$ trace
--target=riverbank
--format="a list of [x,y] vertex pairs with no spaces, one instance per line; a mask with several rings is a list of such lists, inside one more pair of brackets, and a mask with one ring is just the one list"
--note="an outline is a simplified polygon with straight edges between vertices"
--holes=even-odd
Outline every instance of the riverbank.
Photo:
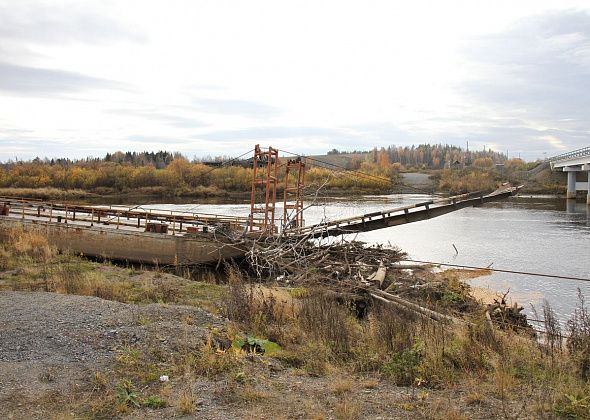
[[[334,418],[338,419],[423,417],[428,418],[467,418],[589,416],[587,401],[589,395],[583,369],[587,349],[544,346],[527,333],[490,326],[461,277],[479,274],[453,270],[436,273],[423,267],[391,270],[386,278],[390,292],[464,320],[449,324],[425,319],[415,313],[375,301],[362,317],[341,294],[310,281],[303,285],[278,289],[270,281],[263,290],[250,286],[245,275],[232,266],[221,272],[199,272],[198,281],[163,272],[94,262],[56,253],[41,236],[14,232],[0,247],[0,315],[4,323],[0,361],[2,372],[0,397],[6,414],[18,417],[100,417],[163,418],[191,415],[207,418]],[[588,343],[588,337],[580,334],[581,343]]]
[[[160,187],[144,187],[122,192],[117,192],[111,189],[104,189],[87,191],[78,189],[70,190],[64,190],[56,188],[0,188],[0,197],[28,198],[52,201],[57,200],[102,204],[133,204],[149,202],[178,203],[192,202],[197,199],[202,203],[241,203],[250,201],[250,191],[229,191],[212,188],[201,188],[177,190]],[[314,196],[325,198],[345,196],[361,196],[367,194],[382,194],[385,190],[378,188],[353,188],[348,189],[336,188],[324,188],[314,192]],[[283,190],[279,188],[277,193],[280,198]]]
[[[144,188],[122,193],[115,193],[111,191],[104,191],[98,192],[79,190],[64,190],[53,188],[0,188],[0,197],[21,198],[28,198],[49,201],[64,201],[80,203],[100,204],[136,205],[140,203],[172,203],[176,204],[193,203],[197,201],[202,204],[217,204],[250,203],[250,192],[204,191],[195,191],[178,194],[172,193],[158,189]],[[387,190],[379,189],[332,189],[319,191],[314,197],[325,199],[346,197],[350,199],[359,198],[368,195],[386,195],[392,193]],[[557,198],[564,197],[562,188],[529,188],[525,187],[521,190],[521,194],[553,196]],[[400,188],[409,194],[424,193],[432,190],[421,183],[420,187],[408,186]]]

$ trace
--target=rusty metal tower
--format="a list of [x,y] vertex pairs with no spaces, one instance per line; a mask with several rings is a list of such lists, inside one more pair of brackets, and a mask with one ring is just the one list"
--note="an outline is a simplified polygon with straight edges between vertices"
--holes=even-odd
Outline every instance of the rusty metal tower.
[[[275,221],[275,214],[278,174],[279,162],[278,150],[271,147],[267,151],[262,149],[256,144],[253,159],[253,169],[251,195],[251,208],[249,220],[249,232],[255,232],[273,234],[277,232]],[[256,202],[259,196],[263,197],[264,202],[258,203]]]
[[[288,160],[285,171],[284,201],[283,224],[283,229],[303,227],[304,223],[303,216],[303,195],[305,168],[305,164],[299,156],[296,159]],[[294,209],[294,214],[289,211]]]

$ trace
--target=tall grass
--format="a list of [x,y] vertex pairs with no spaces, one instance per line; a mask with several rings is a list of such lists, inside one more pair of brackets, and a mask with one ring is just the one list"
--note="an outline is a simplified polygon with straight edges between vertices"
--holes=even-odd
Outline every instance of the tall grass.
[[578,305],[573,314],[567,323],[566,329],[569,336],[567,343],[567,347],[581,377],[586,380],[590,379],[590,316],[585,301],[584,297],[580,289],[578,289]]

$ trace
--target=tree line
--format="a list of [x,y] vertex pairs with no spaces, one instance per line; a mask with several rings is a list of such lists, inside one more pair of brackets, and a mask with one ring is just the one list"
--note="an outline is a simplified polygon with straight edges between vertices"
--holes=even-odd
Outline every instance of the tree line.
[[[0,164],[0,188],[56,188],[66,190],[77,189],[102,193],[118,193],[150,188],[153,193],[179,194],[189,193],[215,194],[222,192],[249,192],[252,180],[252,169],[244,165],[225,165],[211,167],[206,161],[198,159],[189,160],[181,154],[164,151],[152,152],[119,152],[107,153],[103,158],[69,159],[43,159],[37,158],[27,161],[11,161]],[[436,169],[447,168],[457,162],[482,168],[491,168],[499,161],[516,168],[525,164],[521,161],[506,161],[504,154],[491,151],[475,151],[467,153],[455,146],[443,145],[420,145],[400,147],[393,146],[361,152],[341,152],[334,150],[322,159],[307,159],[306,174],[306,184],[333,189],[368,191],[387,190],[397,182],[400,170],[412,168],[425,169]],[[208,158],[208,161],[230,162],[228,157]],[[279,186],[284,182],[284,169],[280,169]],[[446,175],[448,181],[453,177]]]

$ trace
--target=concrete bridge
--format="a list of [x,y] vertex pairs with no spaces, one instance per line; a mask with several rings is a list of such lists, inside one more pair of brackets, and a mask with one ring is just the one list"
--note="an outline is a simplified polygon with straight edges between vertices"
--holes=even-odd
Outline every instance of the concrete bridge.
[[587,204],[590,205],[590,146],[549,158],[552,170],[560,170],[568,173],[567,190],[567,199],[576,199],[576,191],[587,191]]

